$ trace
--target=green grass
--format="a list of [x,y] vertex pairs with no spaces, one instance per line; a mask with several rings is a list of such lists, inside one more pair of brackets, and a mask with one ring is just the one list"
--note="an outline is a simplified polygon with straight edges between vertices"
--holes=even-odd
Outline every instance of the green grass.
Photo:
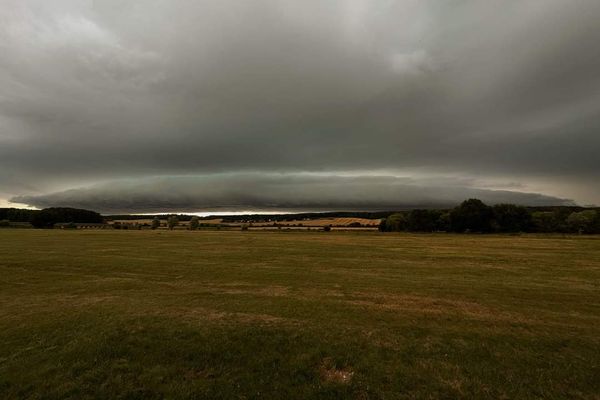
[[372,399],[441,398],[600,399],[600,237],[435,235],[323,232],[264,232],[70,231],[0,230],[0,398],[78,399],[227,398],[324,399],[335,398]]

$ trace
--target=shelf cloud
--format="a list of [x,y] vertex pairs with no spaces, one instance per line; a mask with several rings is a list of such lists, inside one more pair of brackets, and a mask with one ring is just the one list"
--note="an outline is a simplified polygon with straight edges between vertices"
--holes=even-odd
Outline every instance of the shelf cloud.
[[447,180],[419,182],[411,178],[384,176],[343,176],[312,174],[287,174],[246,173],[242,174],[213,174],[205,176],[156,178],[133,181],[119,181],[43,195],[18,197],[14,201],[33,205],[42,208],[55,205],[92,209],[108,213],[146,212],[180,212],[236,210],[273,211],[344,210],[388,210],[419,207],[451,207],[466,198],[477,197],[491,204],[502,203],[511,203],[531,205],[572,205],[571,201],[538,194],[504,190],[481,189],[465,186],[466,182]]

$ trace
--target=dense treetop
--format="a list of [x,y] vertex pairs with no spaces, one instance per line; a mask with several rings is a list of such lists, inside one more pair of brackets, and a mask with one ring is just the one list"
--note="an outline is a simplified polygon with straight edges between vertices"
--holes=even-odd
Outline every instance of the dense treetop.
[[477,199],[468,199],[452,210],[414,210],[395,213],[383,219],[380,225],[380,231],[403,231],[422,232],[449,231],[462,233],[467,232],[487,233],[492,232],[552,232],[575,233],[600,233],[600,209],[585,209],[578,207],[552,207],[536,208],[520,206],[512,204],[498,204],[490,207]]

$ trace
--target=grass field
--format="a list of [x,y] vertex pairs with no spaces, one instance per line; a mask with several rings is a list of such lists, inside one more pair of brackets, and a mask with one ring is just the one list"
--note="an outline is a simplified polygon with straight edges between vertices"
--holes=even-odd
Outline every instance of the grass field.
[[90,231],[0,230],[0,399],[168,398],[385,399],[423,398],[600,399],[600,237],[435,235],[382,234],[374,232]]

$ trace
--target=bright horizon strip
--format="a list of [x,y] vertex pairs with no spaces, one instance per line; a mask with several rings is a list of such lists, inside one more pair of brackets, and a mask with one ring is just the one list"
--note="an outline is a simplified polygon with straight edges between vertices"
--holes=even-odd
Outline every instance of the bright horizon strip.
[[165,212],[153,213],[129,213],[124,215],[126,215],[154,216],[155,215],[189,215],[201,217],[216,216],[232,216],[255,215],[270,215],[293,214],[298,214],[310,212],[320,213],[331,212],[329,211],[266,211],[256,210],[254,211],[247,210],[243,211],[232,211],[228,212],[224,211],[210,212],[171,212],[163,213]]

